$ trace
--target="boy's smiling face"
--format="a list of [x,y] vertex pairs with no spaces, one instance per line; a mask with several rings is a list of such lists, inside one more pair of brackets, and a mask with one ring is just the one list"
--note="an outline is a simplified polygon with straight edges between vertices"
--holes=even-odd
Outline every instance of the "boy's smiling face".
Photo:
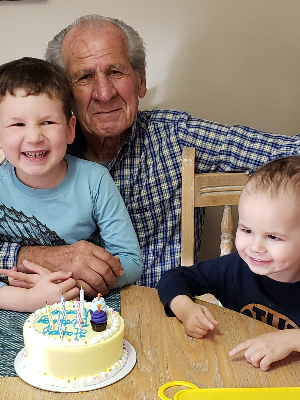
[[66,152],[67,145],[73,142],[75,135],[75,126],[76,120],[73,116],[67,124],[62,102],[56,97],[51,98],[44,94],[26,96],[24,89],[17,89],[14,95],[6,94],[0,103],[0,145],[3,150],[6,157],[11,164],[15,166],[16,175],[21,182],[28,186],[36,188],[48,188],[56,186],[64,179],[66,173],[67,167],[63,158]]
[[268,193],[249,191],[244,189],[241,195],[239,205],[239,221],[236,236],[236,247],[238,252],[241,257],[248,265],[252,272],[261,275],[265,275],[275,280],[283,282],[295,282],[300,280],[300,211],[294,194],[288,190],[272,196]]

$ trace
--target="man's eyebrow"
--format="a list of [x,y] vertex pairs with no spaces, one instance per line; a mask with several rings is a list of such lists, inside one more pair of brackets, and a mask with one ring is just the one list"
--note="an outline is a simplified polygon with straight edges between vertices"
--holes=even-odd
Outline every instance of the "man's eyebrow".
[[75,72],[71,74],[70,73],[70,78],[71,80],[75,80],[85,75],[93,73],[93,69],[89,68],[85,68],[87,69],[82,69]]

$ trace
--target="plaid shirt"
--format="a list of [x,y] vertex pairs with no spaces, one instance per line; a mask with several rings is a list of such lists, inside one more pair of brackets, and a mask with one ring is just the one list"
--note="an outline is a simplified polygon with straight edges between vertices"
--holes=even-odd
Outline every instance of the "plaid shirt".
[[[181,173],[182,147],[187,146],[196,147],[196,173],[239,170],[250,173],[272,159],[284,156],[300,154],[300,138],[262,133],[249,127],[235,126],[231,127],[192,117],[186,112],[155,109],[151,111],[139,111],[131,132],[117,155],[107,166],[123,198],[138,236],[143,256],[144,267],[142,277],[137,283],[155,288],[161,276],[167,270],[180,265],[181,245]],[[204,209],[198,209],[196,213],[196,244],[195,253],[199,252],[200,240],[204,215]],[[79,134],[76,142],[69,152],[80,157],[84,157],[83,149],[84,143]]]

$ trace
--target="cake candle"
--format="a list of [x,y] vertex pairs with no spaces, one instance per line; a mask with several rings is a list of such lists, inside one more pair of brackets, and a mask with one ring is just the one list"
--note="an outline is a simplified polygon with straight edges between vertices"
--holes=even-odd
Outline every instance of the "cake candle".
[[80,305],[81,317],[83,320],[84,316],[84,291],[81,286],[80,293]]
[[77,311],[77,317],[78,329],[80,330],[82,329],[81,320],[80,302],[79,300],[76,301]]
[[58,311],[57,316],[57,323],[59,332],[60,338],[63,338],[62,324],[61,323],[60,314]]
[[62,292],[61,300],[61,304],[62,318],[65,319],[65,300]]
[[51,311],[50,307],[47,303],[46,301],[46,307],[49,323],[49,327],[50,325],[51,330],[53,330],[53,323]]

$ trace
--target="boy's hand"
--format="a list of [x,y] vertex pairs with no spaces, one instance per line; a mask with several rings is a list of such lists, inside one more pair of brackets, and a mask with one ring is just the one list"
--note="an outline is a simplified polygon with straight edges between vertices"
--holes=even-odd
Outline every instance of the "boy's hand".
[[[5,285],[1,287],[0,306],[2,309],[19,311],[22,312],[33,312],[37,309],[43,307],[47,302],[49,305],[60,302],[62,293],[64,294],[65,300],[72,300],[78,297],[79,293],[79,289],[76,285],[76,281],[71,277],[73,273],[69,272],[59,271],[53,273],[42,267],[31,262],[24,261],[24,265],[34,273],[32,274],[24,274],[17,271],[0,270],[0,272],[11,277],[16,282],[21,282],[24,286],[20,287]],[[28,287],[23,287],[28,285]]]
[[0,269],[0,274],[8,276],[8,281],[10,286],[20,287],[29,289],[36,285],[39,280],[45,275],[49,274],[50,271],[30,261],[24,260],[23,264],[26,268],[33,272],[26,274],[27,273],[18,272],[16,266],[9,270],[5,269]]
[[287,329],[269,333],[267,333],[241,343],[234,348],[229,353],[230,356],[234,356],[240,352],[245,351],[244,355],[247,361],[256,367],[260,367],[262,371],[267,371],[272,363],[285,358],[293,351],[300,351],[300,347],[299,343],[300,339],[300,333],[299,329]]
[[195,303],[187,296],[180,295],[171,300],[169,304],[170,309],[172,310],[178,319],[182,321],[185,331],[188,335],[197,338],[201,338],[206,335],[209,330],[213,330],[216,325],[218,325],[218,321],[216,321],[208,309],[204,306]]
[[76,282],[71,276],[71,272],[57,271],[57,272],[45,274],[34,287],[30,289],[30,295],[34,298],[39,299],[41,306],[45,305],[46,303],[50,305],[56,303],[60,303],[62,292],[66,301],[70,300],[74,300],[79,294],[79,288],[76,287]]

